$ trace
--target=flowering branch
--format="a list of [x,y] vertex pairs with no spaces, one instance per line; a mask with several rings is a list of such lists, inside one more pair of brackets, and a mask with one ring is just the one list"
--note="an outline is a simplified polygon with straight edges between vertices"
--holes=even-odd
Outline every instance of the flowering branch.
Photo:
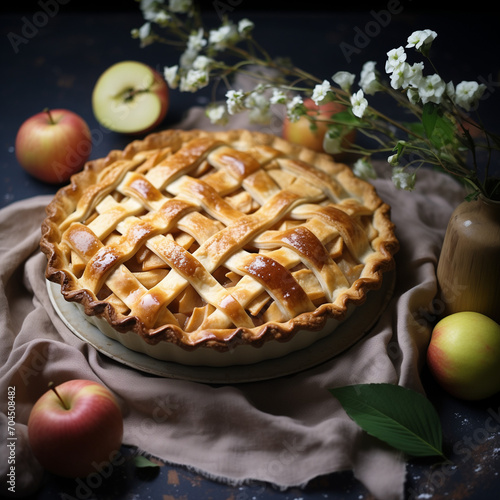
[[[428,29],[416,31],[408,38],[406,47],[401,46],[386,53],[385,72],[389,79],[384,81],[373,60],[365,63],[360,74],[359,90],[353,90],[355,75],[345,71],[337,71],[330,80],[321,80],[286,61],[276,61],[251,36],[254,24],[245,18],[236,25],[226,18],[218,29],[206,30],[191,0],[170,0],[168,6],[161,0],[141,0],[140,4],[146,23],[140,28],[132,31],[132,35],[140,39],[142,46],[157,42],[172,44],[182,50],[178,65],[164,68],[164,75],[170,88],[186,92],[195,92],[213,82],[224,82],[227,88],[224,103],[212,102],[205,111],[212,123],[226,124],[230,115],[248,111],[251,122],[268,123],[272,117],[271,106],[282,106],[288,119],[293,122],[306,115],[313,128],[324,118],[309,115],[303,97],[308,96],[319,106],[335,100],[347,109],[333,115],[327,120],[328,128],[323,145],[325,151],[332,154],[339,153],[340,149],[361,155],[352,168],[357,175],[368,177],[375,176],[370,160],[375,153],[390,153],[387,159],[393,168],[392,178],[398,188],[410,190],[414,188],[417,170],[424,165],[432,165],[448,173],[471,187],[470,199],[482,195],[491,199],[500,199],[500,180],[488,176],[492,152],[500,150],[500,137],[486,130],[479,119],[475,122],[469,116],[469,112],[475,111],[486,87],[476,82],[464,81],[455,86],[452,82],[446,83],[437,72],[429,56],[431,45],[438,34]],[[367,97],[381,92],[407,111],[413,121],[405,122],[393,118],[369,105]],[[228,78],[237,74],[246,74],[260,78],[251,92],[232,89]],[[343,145],[342,136],[354,128],[376,145],[369,148],[360,144]],[[426,58],[434,72],[424,76],[424,62],[408,64],[406,49],[413,49]],[[175,41],[156,34],[157,28],[164,28]],[[238,61],[231,64],[224,61],[223,54]],[[486,151],[487,157],[481,165],[480,151]]]

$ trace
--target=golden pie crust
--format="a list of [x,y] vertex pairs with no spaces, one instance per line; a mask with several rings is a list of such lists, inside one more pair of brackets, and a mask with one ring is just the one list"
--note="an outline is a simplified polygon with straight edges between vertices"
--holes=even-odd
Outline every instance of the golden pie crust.
[[132,332],[148,345],[149,352],[165,342],[189,351],[204,347],[223,352],[240,345],[260,346],[272,340],[287,342],[299,331],[316,332],[323,328],[330,317],[341,322],[352,308],[365,302],[369,290],[380,288],[384,273],[394,267],[393,256],[399,247],[390,217],[390,207],[380,199],[372,185],[354,176],[346,165],[334,162],[331,157],[292,144],[274,135],[241,130],[215,132],[167,130],[130,143],[123,151],[111,151],[106,158],[88,162],[83,171],[72,177],[71,184],[59,190],[50,204],[42,228],[41,248],[47,258],[46,279],[59,284],[65,300],[78,303],[85,315],[105,322],[116,334]]

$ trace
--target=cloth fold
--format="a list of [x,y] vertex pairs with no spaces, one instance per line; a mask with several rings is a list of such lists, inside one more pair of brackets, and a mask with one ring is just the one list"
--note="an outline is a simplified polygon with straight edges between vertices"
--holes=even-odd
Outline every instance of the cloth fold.
[[[99,381],[111,389],[119,400],[124,415],[124,442],[171,463],[183,465],[214,479],[239,484],[254,480],[268,482],[282,488],[305,485],[313,478],[337,471],[351,470],[375,497],[386,500],[403,499],[406,463],[403,455],[364,433],[347,415],[327,389],[356,383],[389,382],[424,392],[419,375],[431,328],[426,311],[431,310],[437,289],[435,273],[439,252],[449,218],[454,208],[463,198],[462,187],[445,175],[425,170],[419,171],[416,189],[412,192],[398,192],[384,174],[388,166],[382,162],[379,166],[381,176],[373,182],[381,197],[391,205],[401,249],[396,256],[396,283],[393,297],[374,328],[360,341],[342,354],[314,368],[289,376],[261,382],[214,386],[202,383],[151,376],[111,360],[72,334],[54,311],[48,295],[44,276],[45,256],[39,251],[40,225],[50,197],[42,196],[14,203],[0,211],[0,275],[1,279],[0,298],[0,434],[5,437],[8,387],[15,387],[17,447],[18,457],[23,457],[23,469],[17,468],[17,492],[27,492],[37,488],[42,472],[30,453],[26,437],[26,426],[32,405],[46,391],[49,380],[58,384],[75,377]],[[193,109],[180,128],[209,128],[200,109]],[[0,449],[1,492],[6,492],[7,450],[3,445]]]

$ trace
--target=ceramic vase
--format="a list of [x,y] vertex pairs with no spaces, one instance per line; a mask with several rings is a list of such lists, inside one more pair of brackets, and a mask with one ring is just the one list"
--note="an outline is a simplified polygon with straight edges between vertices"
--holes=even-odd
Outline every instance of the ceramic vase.
[[473,201],[463,201],[454,211],[449,221],[438,264],[437,276],[444,315],[464,311],[473,311],[482,313],[500,323],[500,202],[488,200],[482,196]]

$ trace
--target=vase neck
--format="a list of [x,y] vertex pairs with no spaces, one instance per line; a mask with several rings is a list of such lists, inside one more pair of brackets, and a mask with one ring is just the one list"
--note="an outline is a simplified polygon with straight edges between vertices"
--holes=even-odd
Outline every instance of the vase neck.
[[500,209],[500,200],[494,200],[487,197],[482,194],[480,194],[478,198],[482,203],[493,208],[495,208],[495,207]]

